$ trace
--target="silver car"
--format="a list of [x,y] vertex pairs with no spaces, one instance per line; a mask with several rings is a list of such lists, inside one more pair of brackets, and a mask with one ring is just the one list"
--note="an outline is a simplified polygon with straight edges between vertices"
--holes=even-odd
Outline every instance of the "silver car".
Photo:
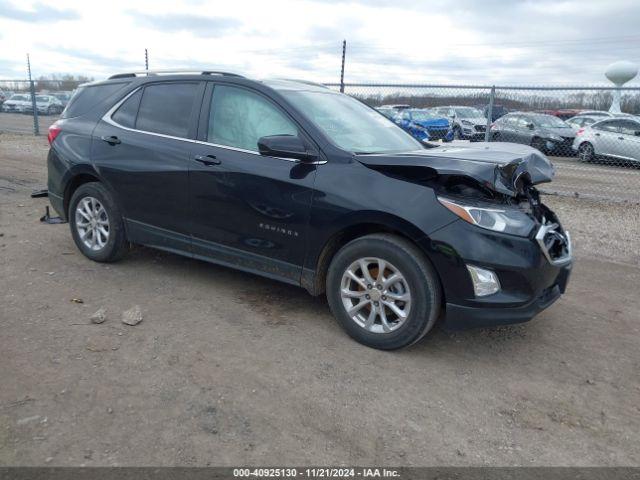
[[455,139],[484,140],[487,122],[487,120],[482,112],[476,108],[464,106],[443,106],[430,109],[439,116],[450,120],[452,127]]
[[584,127],[589,126],[596,122],[603,120],[603,117],[599,116],[594,116],[581,114],[570,118],[564,121],[568,124],[576,131]]
[[629,117],[614,117],[602,120],[578,130],[572,147],[577,154],[580,161],[587,162],[601,157],[628,162],[640,162],[640,120]]

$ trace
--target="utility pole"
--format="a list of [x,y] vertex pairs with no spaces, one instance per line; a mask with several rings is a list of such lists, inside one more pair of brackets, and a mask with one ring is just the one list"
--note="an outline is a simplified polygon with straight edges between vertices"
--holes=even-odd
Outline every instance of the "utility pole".
[[27,52],[27,59],[28,77],[30,86],[30,90],[31,100],[33,112],[33,127],[34,135],[39,135],[39,128],[38,115],[34,83],[32,79],[32,75],[31,71],[29,54]]
[[485,142],[489,142],[491,139],[491,134],[490,130],[493,122],[493,112],[495,97],[495,85],[491,87],[489,103],[487,113],[487,120],[485,132]]
[[147,71],[149,70],[148,57],[148,51],[146,47],[145,50],[145,71]]
[[342,49],[341,73],[340,80],[340,92],[344,94],[344,74],[345,64],[346,44],[346,40],[343,40]]

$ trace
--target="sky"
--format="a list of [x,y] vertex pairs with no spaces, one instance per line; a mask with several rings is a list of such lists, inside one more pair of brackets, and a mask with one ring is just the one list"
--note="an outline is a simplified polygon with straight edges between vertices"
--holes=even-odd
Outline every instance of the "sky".
[[640,0],[482,0],[356,0],[345,2],[324,0],[207,1],[203,0],[111,0],[107,2],[86,0],[26,1],[0,0],[0,79],[26,78],[26,53],[30,54],[34,77],[66,73],[86,75],[99,80],[117,72],[144,70],[144,49],[148,48],[150,69],[186,68],[227,70],[258,78],[281,77],[326,82],[339,82],[343,38],[347,41],[345,82],[454,84],[491,85],[587,84],[600,85],[608,83],[603,73],[608,64],[621,59],[640,63]]

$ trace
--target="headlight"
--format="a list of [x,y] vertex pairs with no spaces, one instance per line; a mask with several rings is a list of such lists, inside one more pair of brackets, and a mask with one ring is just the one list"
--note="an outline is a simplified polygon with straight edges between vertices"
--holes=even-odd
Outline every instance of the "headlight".
[[466,120],[462,120],[461,123],[465,125],[473,126],[474,125],[473,122]]
[[556,141],[563,141],[562,137],[558,136],[560,135],[551,134],[547,137],[550,139]]
[[465,205],[441,197],[437,197],[440,203],[452,212],[467,222],[480,227],[498,232],[520,236],[524,237],[528,236],[535,224],[533,220],[526,214],[519,210],[511,208],[493,208]]

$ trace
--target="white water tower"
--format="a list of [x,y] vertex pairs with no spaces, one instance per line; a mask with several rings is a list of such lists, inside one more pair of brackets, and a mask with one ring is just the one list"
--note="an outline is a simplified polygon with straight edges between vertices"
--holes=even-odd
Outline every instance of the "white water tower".
[[615,113],[621,113],[620,103],[621,93],[620,87],[637,76],[638,72],[638,66],[630,61],[619,61],[613,63],[608,66],[605,72],[605,76],[617,87],[613,95],[613,102],[608,112]]

